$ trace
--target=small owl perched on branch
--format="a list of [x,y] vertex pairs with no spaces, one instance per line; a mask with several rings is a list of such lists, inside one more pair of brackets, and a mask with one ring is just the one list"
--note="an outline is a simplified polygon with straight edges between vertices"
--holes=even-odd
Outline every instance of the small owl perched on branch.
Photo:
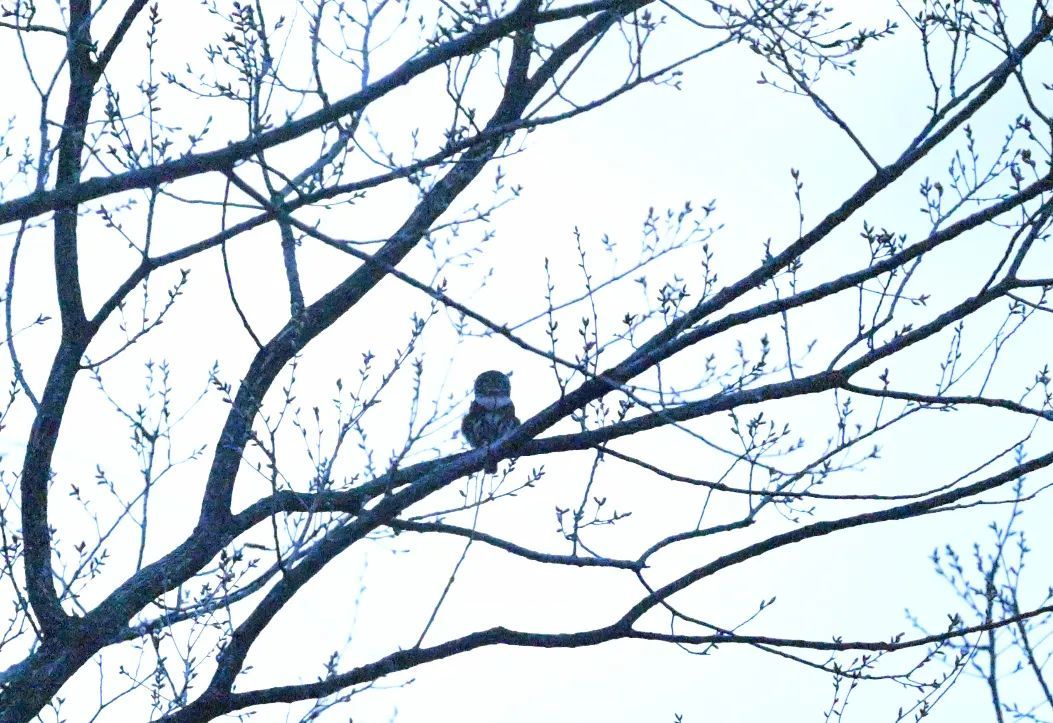
[[[483,447],[502,437],[519,425],[520,421],[516,417],[513,403],[510,397],[510,381],[507,375],[499,371],[491,370],[481,373],[476,379],[474,385],[475,397],[461,425],[462,434],[473,448]],[[488,461],[484,471],[491,474],[497,471],[496,461]]]

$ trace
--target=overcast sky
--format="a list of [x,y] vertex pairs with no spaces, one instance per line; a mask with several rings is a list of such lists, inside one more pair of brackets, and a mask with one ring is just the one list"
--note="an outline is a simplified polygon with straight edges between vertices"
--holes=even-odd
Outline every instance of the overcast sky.
[[[523,153],[500,161],[509,184],[522,183],[523,194],[495,214],[485,252],[464,269],[449,269],[450,294],[501,323],[516,323],[545,309],[544,259],[549,257],[559,302],[581,290],[574,231],[578,229],[600,276],[632,264],[647,211],[716,201],[716,210],[706,221],[722,281],[759,263],[766,239],[777,249],[798,237],[791,167],[802,173],[805,229],[837,205],[867,177],[870,167],[847,139],[805,100],[759,84],[759,60],[744,47],[730,46],[685,68],[681,89],[645,86],[598,110],[529,134]],[[828,675],[755,650],[728,646],[703,657],[657,643],[622,642],[581,650],[484,649],[388,678],[322,720],[506,723],[546,720],[671,723],[678,712],[687,721],[820,721],[833,692]],[[934,548],[953,542],[965,551],[1004,510],[982,508],[857,531],[796,545],[717,575],[676,599],[718,625],[733,626],[774,595],[778,600],[747,632],[805,638],[884,639],[911,630],[905,607],[935,631],[958,606],[927,558]],[[317,678],[330,651],[341,650],[344,668],[415,643],[463,548],[462,541],[405,535],[353,547],[301,592],[254,646],[244,687]],[[613,571],[548,569],[474,544],[428,637],[430,642],[494,625],[530,631],[560,632],[608,624],[642,595],[638,585]],[[208,384],[208,371],[218,361],[221,378],[235,385],[254,348],[229,305],[218,252],[191,262],[191,283],[168,324],[102,372],[108,390],[131,409],[141,393],[144,360],[171,359],[178,409],[190,408],[178,451],[185,453],[214,439],[226,409],[214,393],[190,407]],[[838,9],[855,21],[878,25],[888,16],[901,24],[899,32],[862,53],[856,74],[829,74],[820,89],[880,160],[888,161],[924,121],[927,99],[917,36],[891,1],[875,0]],[[1009,443],[1020,428],[991,429],[987,417],[962,413],[914,420],[884,439],[882,459],[847,477],[842,488],[897,490],[935,488]],[[408,336],[410,312],[426,313],[429,300],[389,282],[370,301],[311,345],[299,369],[298,406],[327,405],[337,378],[352,379],[364,351],[385,362]],[[92,522],[63,491],[69,483],[91,484],[98,465],[115,478],[133,477],[137,462],[126,449],[127,423],[112,409],[99,412],[100,394],[88,379],[77,386],[56,459],[57,489],[51,520],[64,538]],[[425,342],[427,399],[463,399],[475,374],[491,367],[512,372],[513,398],[523,419],[559,396],[550,370],[500,338],[455,339],[441,317]],[[634,517],[593,538],[611,556],[637,555],[661,530],[690,528],[701,514],[701,501],[615,460],[605,462],[602,493]],[[547,551],[568,551],[555,526],[553,505],[574,503],[592,455],[520,461],[517,477],[544,462],[547,491],[481,512],[480,526]],[[945,169],[958,139],[851,220],[802,273],[807,286],[858,260],[858,234],[863,222],[918,234],[927,228],[918,208],[917,182]],[[268,228],[230,246],[231,266],[249,317],[262,335],[274,330],[286,308],[276,230]],[[210,452],[159,486],[147,558],[161,556],[192,529]],[[21,255],[15,327],[53,309],[47,236],[32,233]],[[207,28],[197,8],[162,2],[161,67],[199,62]],[[96,300],[132,261],[96,218],[86,217],[82,249],[89,300]],[[322,228],[346,238],[375,239],[395,225],[400,191],[367,207],[335,209]],[[35,123],[36,102],[9,34],[0,35],[0,62],[11,73],[0,112],[22,129]],[[706,477],[709,458],[682,432],[667,430],[626,444],[625,450],[651,450],[677,471]],[[158,212],[159,249],[215,232],[214,211],[170,204]],[[914,699],[895,684],[863,685],[846,720],[887,721]],[[968,677],[937,706],[933,720],[988,720],[990,703],[981,680]],[[308,301],[320,295],[353,266],[336,252],[305,245],[301,257]],[[410,86],[387,105],[384,130],[393,139],[426,116],[435,88]],[[701,541],[661,561],[653,579],[659,583],[760,535]],[[821,447],[833,416],[832,401],[810,399],[772,410]],[[29,382],[40,390],[58,326],[55,321],[18,337]],[[981,149],[994,149],[1019,106],[1012,90],[974,121]],[[639,286],[628,281],[598,299],[611,331],[628,303],[643,302]],[[394,412],[369,428],[380,466],[404,429],[402,415]],[[817,355],[838,345],[826,332],[843,319],[832,309],[806,321],[800,339],[818,340]],[[6,470],[16,469],[27,411],[23,408],[0,440]],[[85,721],[77,700],[93,701],[94,681],[86,674],[65,690],[67,721]],[[160,100],[194,125],[204,113],[177,89],[163,83]],[[413,461],[461,448],[454,418]],[[951,257],[932,277],[981,274],[983,259]],[[241,506],[269,491],[266,482],[245,470],[235,495]],[[692,250],[656,266],[655,275],[690,271],[699,254]],[[257,712],[258,721],[298,720],[304,709],[273,707]],[[131,88],[143,69],[131,60],[116,67],[114,82]],[[1051,542],[1047,531],[1031,526],[1037,568]],[[934,364],[902,371],[922,388],[934,381]],[[238,137],[241,120],[215,118],[215,137]],[[393,410],[407,402],[408,380],[384,397]],[[433,263],[422,250],[406,264],[426,278]],[[662,53],[686,48],[694,35],[676,31]],[[474,244],[484,229],[470,226],[449,248]],[[774,514],[761,525],[767,535],[794,524]],[[485,201],[493,172],[488,172],[468,192]],[[728,427],[723,416],[696,425],[706,435]],[[602,82],[602,73],[587,66],[582,88]],[[617,259],[603,255],[603,235],[617,242]],[[0,651],[0,668],[18,660],[20,651]],[[288,462],[290,470],[309,475],[303,455]],[[208,180],[193,190],[204,197],[222,186]],[[82,602],[89,607],[109,590],[101,585]],[[523,333],[544,347],[540,323]],[[106,720],[135,720],[117,707]],[[1024,335],[1023,349],[1043,342]],[[1006,374],[1031,375],[1023,365]]]

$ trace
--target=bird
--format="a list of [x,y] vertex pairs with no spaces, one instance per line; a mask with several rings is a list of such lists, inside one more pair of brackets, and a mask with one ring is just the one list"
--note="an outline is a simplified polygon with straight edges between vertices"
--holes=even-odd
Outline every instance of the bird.
[[[484,447],[494,442],[507,434],[521,423],[515,416],[514,405],[510,397],[511,386],[508,374],[493,369],[479,374],[474,383],[474,398],[467,413],[462,421],[461,430],[464,437],[473,448]],[[497,471],[496,461],[488,460],[484,470],[491,475]]]

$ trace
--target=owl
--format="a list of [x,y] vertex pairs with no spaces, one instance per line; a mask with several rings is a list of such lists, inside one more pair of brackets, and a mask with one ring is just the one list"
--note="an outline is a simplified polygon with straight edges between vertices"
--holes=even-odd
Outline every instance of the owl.
[[[485,447],[504,436],[520,424],[516,417],[513,403],[510,397],[510,381],[507,375],[498,371],[491,370],[481,373],[476,379],[474,385],[475,397],[461,425],[462,434],[473,448]],[[491,474],[497,471],[496,461],[488,461],[484,471]]]

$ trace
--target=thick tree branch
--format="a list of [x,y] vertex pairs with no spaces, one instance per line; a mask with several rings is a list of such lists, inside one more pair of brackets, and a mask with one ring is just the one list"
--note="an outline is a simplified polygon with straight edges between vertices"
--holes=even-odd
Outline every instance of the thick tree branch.
[[[66,615],[59,603],[53,580],[50,532],[48,521],[48,487],[51,470],[51,459],[71,387],[84,349],[86,328],[78,263],[77,213],[73,207],[56,212],[54,224],[54,267],[57,293],[62,325],[62,338],[31,429],[20,482],[22,498],[22,525],[25,538],[25,568],[27,592],[44,636],[66,635]],[[72,0],[70,4],[70,29],[67,52],[70,82],[62,130],[58,145],[56,189],[65,189],[79,183],[85,130],[97,77],[91,59],[90,0]]]
[[1053,606],[1043,606],[1027,612],[983,624],[958,628],[944,633],[909,639],[896,638],[886,641],[825,641],[731,634],[685,635],[639,631],[620,624],[577,633],[562,634],[530,633],[499,627],[473,633],[427,648],[414,648],[395,652],[374,662],[314,683],[281,686],[216,696],[207,700],[199,700],[186,709],[162,719],[160,723],[189,723],[254,706],[278,703],[290,703],[324,697],[355,685],[481,648],[496,645],[532,648],[574,648],[598,645],[616,640],[651,640],[696,645],[756,645],[823,651],[868,651],[891,652],[931,645],[1011,625],[1024,620],[1053,613]]
[[[520,3],[513,12],[472,30],[463,36],[436,46],[420,56],[407,61],[391,73],[359,91],[305,116],[255,136],[229,144],[223,149],[188,156],[149,167],[110,176],[93,178],[73,186],[28,195],[0,205],[0,224],[27,218],[52,210],[67,208],[114,193],[152,187],[184,178],[228,169],[264,150],[286,143],[361,110],[374,101],[407,84],[428,70],[455,58],[478,52],[496,40],[535,25],[591,14],[594,10],[567,13],[533,14],[528,3]],[[654,0],[620,0],[616,2],[587,4],[595,8],[616,7],[621,14],[646,5]]]

